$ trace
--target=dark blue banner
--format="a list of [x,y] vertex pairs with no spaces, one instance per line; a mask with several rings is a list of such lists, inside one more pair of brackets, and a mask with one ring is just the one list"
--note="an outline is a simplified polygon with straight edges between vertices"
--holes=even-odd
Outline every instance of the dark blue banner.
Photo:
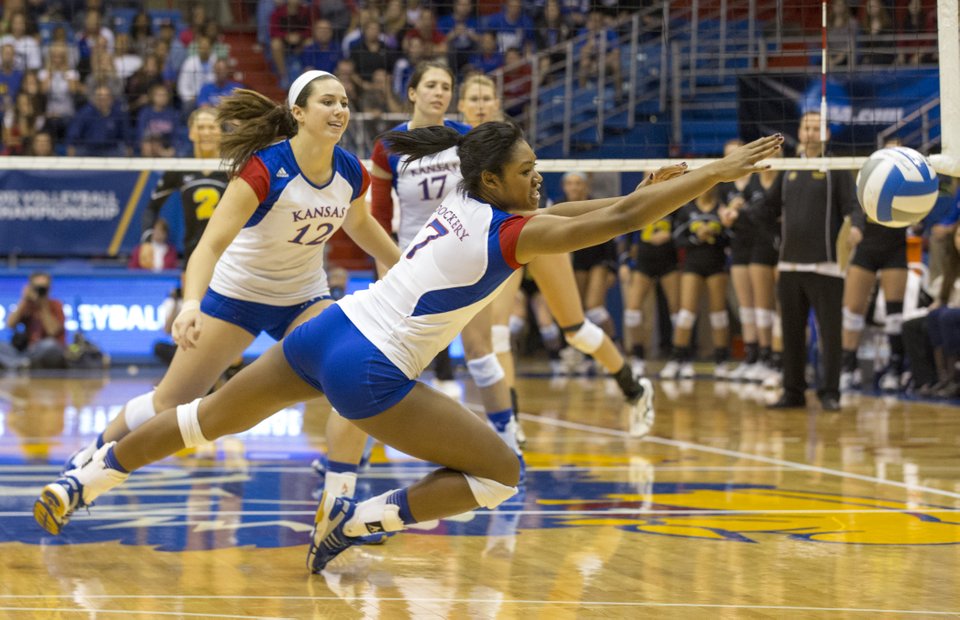
[[111,256],[129,253],[139,240],[141,229],[140,216],[161,174],[142,171],[115,172],[0,170],[0,254],[35,256]]
[[[828,119],[831,131],[830,150],[833,155],[868,155],[877,149],[877,134],[896,124],[939,94],[939,75],[937,69],[902,69],[876,70],[830,73],[827,82]],[[806,111],[820,111],[821,89],[820,73],[788,74],[766,72],[761,74],[741,75],[738,81],[738,99],[740,136],[747,141],[778,132],[792,138],[796,136],[800,117]],[[894,136],[916,135],[905,144],[919,149],[919,129],[922,121],[918,119],[905,125]],[[935,107],[928,116],[930,126],[929,139],[939,137],[939,107]],[[785,155],[794,156],[796,151],[788,149]]]

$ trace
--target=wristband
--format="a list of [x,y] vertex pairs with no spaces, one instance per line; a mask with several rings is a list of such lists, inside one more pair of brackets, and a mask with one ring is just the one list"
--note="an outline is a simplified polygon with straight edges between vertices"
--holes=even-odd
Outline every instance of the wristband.
[[195,310],[200,310],[200,301],[193,299],[183,301],[180,312],[182,313],[186,311]]

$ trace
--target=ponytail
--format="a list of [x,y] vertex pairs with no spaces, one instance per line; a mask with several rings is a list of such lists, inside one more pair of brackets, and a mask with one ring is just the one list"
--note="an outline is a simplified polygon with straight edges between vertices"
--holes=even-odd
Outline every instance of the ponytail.
[[462,178],[460,189],[475,194],[481,193],[481,175],[485,170],[502,178],[504,165],[511,160],[514,146],[523,139],[522,130],[513,121],[484,122],[463,136],[451,128],[440,126],[425,127],[406,131],[389,131],[380,138],[391,153],[407,157],[403,164],[404,168],[414,161],[456,146]]
[[391,131],[381,135],[381,140],[391,153],[406,156],[403,166],[407,166],[412,162],[462,144],[465,137],[455,130],[445,126],[432,126],[405,131]]
[[255,152],[281,139],[291,138],[297,134],[298,125],[286,104],[280,104],[261,94],[247,89],[238,89],[231,95],[222,99],[218,110],[218,121],[228,128],[222,139],[221,152],[224,159],[229,162],[229,173],[232,177],[240,172]]

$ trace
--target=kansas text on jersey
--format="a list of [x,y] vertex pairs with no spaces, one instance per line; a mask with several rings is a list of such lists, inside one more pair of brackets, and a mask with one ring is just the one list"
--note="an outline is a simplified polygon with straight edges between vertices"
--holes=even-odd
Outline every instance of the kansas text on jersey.
[[322,186],[315,185],[301,173],[288,141],[283,141],[256,152],[239,175],[255,192],[261,203],[217,263],[210,287],[218,293],[236,299],[274,305],[293,305],[327,294],[328,287],[323,266],[324,244],[341,226],[350,204],[364,194],[369,184],[369,175],[356,156],[338,147],[334,148],[332,178]]

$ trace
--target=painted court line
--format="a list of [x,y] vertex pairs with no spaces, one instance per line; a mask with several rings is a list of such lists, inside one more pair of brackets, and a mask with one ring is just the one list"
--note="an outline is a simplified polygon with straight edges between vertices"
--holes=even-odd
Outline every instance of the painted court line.
[[[101,599],[112,600],[135,599],[212,600],[258,600],[371,602],[491,604],[506,605],[536,605],[590,607],[626,608],[630,607],[663,608],[768,610],[791,612],[838,612],[913,615],[958,615],[960,609],[951,611],[890,609],[847,607],[820,607],[808,606],[675,603],[643,601],[636,602],[510,599],[490,598],[392,597],[380,597],[366,596],[347,598],[332,596],[233,595],[160,595],[84,595],[84,599]],[[50,599],[73,598],[73,595],[10,595],[0,594],[0,599]],[[253,618],[250,616],[218,616],[236,618]]]
[[[740,459],[748,459],[798,470],[829,475],[900,488],[905,490],[922,492],[960,500],[960,493],[956,492],[869,476],[828,468],[816,466],[743,452],[714,447],[687,441],[662,438],[648,435],[642,438],[642,441],[684,449],[695,450]],[[524,413],[519,416],[523,419],[548,425],[614,436],[629,437],[629,433],[625,431],[560,420]]]
[[[224,618],[258,620],[294,620],[290,618],[286,618],[242,615],[236,615],[205,613],[192,613],[179,611],[175,612],[151,610],[118,610],[75,608],[47,608],[25,607],[0,607],[0,612],[26,612],[67,613],[91,615],[103,614],[163,616],[213,618]],[[141,598],[160,598],[158,597],[137,597]],[[84,595],[84,598],[96,598]],[[24,598],[42,598],[33,596]]]

